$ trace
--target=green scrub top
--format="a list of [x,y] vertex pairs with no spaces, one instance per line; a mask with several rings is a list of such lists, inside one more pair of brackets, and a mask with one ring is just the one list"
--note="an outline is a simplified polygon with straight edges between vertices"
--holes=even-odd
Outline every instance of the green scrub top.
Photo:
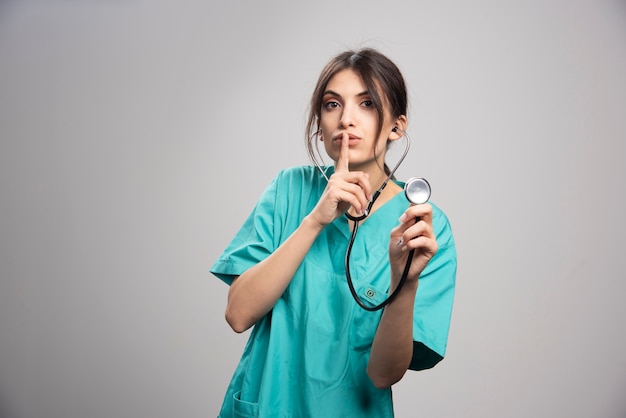
[[[268,314],[254,325],[239,364],[227,390],[220,414],[221,418],[242,417],[393,417],[391,389],[376,389],[366,373],[370,350],[382,311],[370,312],[359,307],[353,299],[346,281],[344,261],[350,230],[347,218],[342,216],[326,227],[317,238],[285,291]],[[234,278],[267,257],[285,241],[316,205],[328,181],[314,165],[284,169],[274,178],[241,228],[209,271],[230,285]],[[454,293],[456,270],[456,250],[448,219],[438,207],[433,205],[433,222],[439,249],[420,276],[415,303],[413,334],[414,352],[410,368],[417,370],[433,367],[445,354]],[[377,305],[387,297],[390,273],[388,251],[390,232],[409,204],[403,194],[399,193],[360,224],[351,255],[351,272],[356,290],[363,300]],[[334,167],[325,167],[325,171],[330,177]]]

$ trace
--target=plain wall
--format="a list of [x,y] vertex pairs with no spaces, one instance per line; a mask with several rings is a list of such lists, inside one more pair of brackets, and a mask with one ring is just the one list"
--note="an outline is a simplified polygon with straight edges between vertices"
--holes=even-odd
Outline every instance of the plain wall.
[[314,2],[92,1],[3,1],[0,7],[0,415],[7,418],[215,417],[248,335],[231,332],[223,318],[227,287],[207,271],[230,240],[271,178],[283,167],[308,163],[303,136],[306,108],[317,75],[330,56],[347,47],[376,46],[403,69],[411,94],[410,133],[413,145],[398,177],[424,176],[433,185],[433,199],[450,217],[459,251],[458,284],[446,359],[432,370],[409,374],[393,388],[397,417],[626,417],[626,277],[623,265],[626,203],[626,8],[623,1],[318,1]]

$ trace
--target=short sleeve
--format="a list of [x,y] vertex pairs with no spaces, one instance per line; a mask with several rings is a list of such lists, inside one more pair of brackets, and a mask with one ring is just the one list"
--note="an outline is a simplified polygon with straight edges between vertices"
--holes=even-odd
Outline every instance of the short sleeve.
[[276,219],[278,215],[276,210],[278,190],[280,181],[280,175],[274,178],[263,193],[250,214],[232,240],[210,269],[212,273],[230,286],[235,278],[270,255],[278,247],[276,227],[281,225]]
[[450,224],[445,214],[439,209],[434,207],[433,225],[437,235],[438,251],[421,274],[414,309],[413,334],[414,345],[413,356],[409,369],[418,370],[431,368],[444,358],[445,354],[452,311],[456,277],[457,261],[455,244]]

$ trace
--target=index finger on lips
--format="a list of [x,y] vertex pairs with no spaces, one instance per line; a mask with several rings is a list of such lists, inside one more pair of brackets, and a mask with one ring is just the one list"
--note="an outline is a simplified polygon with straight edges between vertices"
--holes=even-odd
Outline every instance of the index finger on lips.
[[348,134],[344,132],[342,136],[341,145],[339,154],[337,162],[336,172],[341,173],[349,173],[349,138]]

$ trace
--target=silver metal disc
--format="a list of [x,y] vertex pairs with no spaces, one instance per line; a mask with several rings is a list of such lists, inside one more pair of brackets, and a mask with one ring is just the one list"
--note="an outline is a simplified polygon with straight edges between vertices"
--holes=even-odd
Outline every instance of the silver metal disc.
[[405,184],[404,190],[406,198],[413,204],[421,204],[425,203],[430,199],[431,189],[428,181],[423,178],[417,178],[415,177],[408,180]]

